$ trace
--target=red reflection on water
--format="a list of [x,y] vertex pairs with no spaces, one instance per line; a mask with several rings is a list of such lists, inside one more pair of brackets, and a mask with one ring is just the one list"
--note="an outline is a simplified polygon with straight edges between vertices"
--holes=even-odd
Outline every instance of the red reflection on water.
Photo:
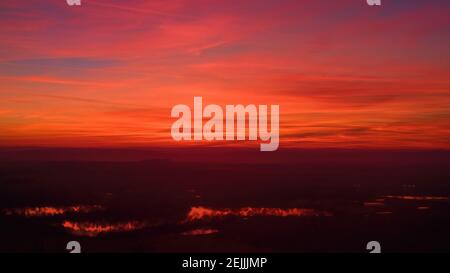
[[216,229],[194,229],[196,230],[186,231],[188,232],[183,232],[182,235],[192,236],[203,235],[207,235],[217,233],[220,231]]
[[363,206],[364,205],[366,207],[379,207],[384,206],[386,205],[382,202],[364,202]]
[[136,221],[132,221],[120,223],[112,223],[114,224],[106,223],[82,222],[63,221],[62,226],[74,235],[94,237],[101,233],[122,232],[126,232],[135,230],[143,228],[146,226],[143,222]]
[[428,201],[446,201],[450,200],[450,197],[436,196],[418,196],[400,195],[387,195],[389,196],[385,196],[385,198],[393,199],[406,200]]
[[393,213],[392,211],[378,211],[380,212],[376,212],[376,214],[383,215],[389,215]]
[[230,209],[214,209],[200,206],[198,207],[192,207],[188,213],[186,221],[192,221],[199,220],[205,218],[211,218],[229,216],[249,217],[254,216],[274,216],[279,217],[298,216],[331,216],[332,214],[328,212],[322,211],[318,211],[313,209],[297,208],[282,209],[280,208],[259,208],[247,207],[234,210]]
[[5,209],[4,212],[7,215],[16,215],[28,217],[53,216],[58,215],[62,215],[68,213],[88,213],[93,211],[102,210],[103,208],[102,206],[96,205],[91,206],[87,205],[79,205],[81,206],[59,207],[44,206],[42,207],[31,207],[11,209]]

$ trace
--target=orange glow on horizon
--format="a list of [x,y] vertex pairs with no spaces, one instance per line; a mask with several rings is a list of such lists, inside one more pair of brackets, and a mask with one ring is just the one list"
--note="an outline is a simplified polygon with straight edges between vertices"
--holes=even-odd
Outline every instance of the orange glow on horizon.
[[229,216],[236,216],[245,218],[249,217],[258,216],[291,217],[312,216],[332,216],[332,214],[328,212],[322,211],[318,211],[313,209],[297,208],[282,209],[280,208],[257,208],[247,207],[234,210],[230,209],[215,209],[199,206],[201,207],[191,207],[190,211],[189,211],[185,221],[189,222],[194,221],[205,219],[218,218]]
[[27,217],[35,217],[50,216],[63,215],[69,213],[87,213],[104,209],[102,206],[96,205],[91,206],[87,205],[79,205],[81,206],[59,207],[53,207],[49,206],[39,207],[32,207],[12,209],[5,209],[4,212],[7,215],[21,215]]
[[83,236],[95,237],[101,233],[122,232],[126,232],[144,228],[146,225],[143,223],[136,221],[131,221],[122,223],[106,224],[101,223],[81,222],[81,223],[70,221],[64,221],[62,224],[63,227],[72,233],[76,235]]
[[450,197],[438,196],[419,196],[401,195],[387,195],[389,196],[385,196],[385,198],[402,200],[406,200],[423,201],[450,201]]

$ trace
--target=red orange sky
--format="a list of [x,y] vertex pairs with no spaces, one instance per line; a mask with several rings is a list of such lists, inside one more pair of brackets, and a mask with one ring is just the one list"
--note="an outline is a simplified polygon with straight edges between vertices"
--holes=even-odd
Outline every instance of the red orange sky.
[[0,146],[68,146],[73,147],[96,146],[174,146],[187,144],[174,142],[170,135],[170,109],[177,103],[192,105],[194,96],[203,96],[204,103],[227,104],[280,104],[280,147],[299,147],[450,148],[450,2],[440,0],[382,1],[382,7],[368,7],[364,0],[282,0],[168,0],[134,1],[82,0],[82,7],[68,7],[64,0],[2,0],[0,4]]

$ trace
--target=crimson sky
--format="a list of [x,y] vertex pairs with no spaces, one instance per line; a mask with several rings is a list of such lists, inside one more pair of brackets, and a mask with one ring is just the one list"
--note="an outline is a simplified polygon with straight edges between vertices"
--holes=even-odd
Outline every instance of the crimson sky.
[[1,0],[0,5],[0,146],[160,146],[186,145],[170,140],[170,109],[177,103],[192,105],[194,96],[203,96],[204,103],[227,104],[279,104],[281,112],[281,147],[297,147],[450,148],[450,2],[446,0],[382,0],[382,7],[369,7],[364,0],[213,0],[125,0],[82,0],[82,7],[68,7],[64,0]]

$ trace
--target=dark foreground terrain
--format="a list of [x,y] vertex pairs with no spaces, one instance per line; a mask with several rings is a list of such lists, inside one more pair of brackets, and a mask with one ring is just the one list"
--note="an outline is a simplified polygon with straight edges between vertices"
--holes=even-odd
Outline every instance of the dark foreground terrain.
[[249,155],[245,152],[201,151],[162,152],[67,150],[48,151],[38,150],[5,150],[0,153],[0,252],[66,252],[66,242],[73,240],[81,242],[83,252],[364,252],[368,241],[380,241],[383,252],[450,252],[450,152],[320,150],[322,151],[282,151],[269,160],[259,154]]

